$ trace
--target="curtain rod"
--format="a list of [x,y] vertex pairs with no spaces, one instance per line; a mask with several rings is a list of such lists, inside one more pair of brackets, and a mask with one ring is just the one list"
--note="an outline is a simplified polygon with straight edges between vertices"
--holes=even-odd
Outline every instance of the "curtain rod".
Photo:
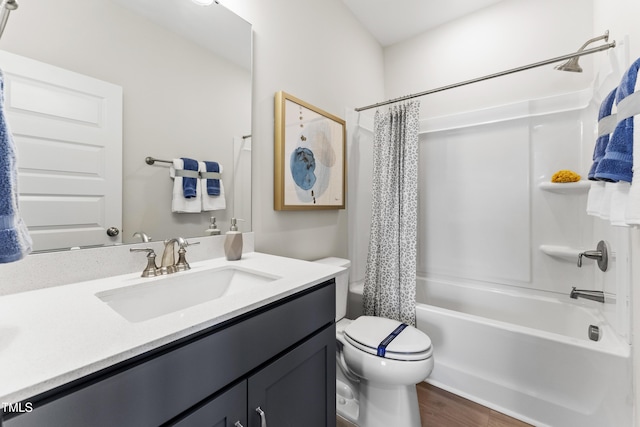
[[508,70],[461,82],[440,87],[422,92],[401,97],[354,109],[358,112],[374,108],[427,95],[486,80],[542,66],[569,59],[591,54],[602,51],[607,50],[616,46],[615,40],[613,42],[593,48],[557,57]]
[[18,4],[17,4],[16,0],[2,0],[0,3],[0,36],[2,35],[6,26],[9,16],[10,12],[18,8]]

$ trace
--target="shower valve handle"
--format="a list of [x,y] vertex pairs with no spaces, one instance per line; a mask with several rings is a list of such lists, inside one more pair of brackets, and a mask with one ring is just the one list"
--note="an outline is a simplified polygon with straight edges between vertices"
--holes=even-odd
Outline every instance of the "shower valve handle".
[[578,263],[578,267],[582,267],[582,258],[583,256],[590,259],[600,259],[602,256],[602,251],[593,250],[591,251],[587,251],[580,253],[579,254]]
[[578,258],[577,266],[582,268],[582,258],[585,257],[591,259],[597,260],[598,266],[603,272],[607,270],[608,266],[608,247],[607,243],[602,240],[598,242],[596,250],[590,250],[579,253]]

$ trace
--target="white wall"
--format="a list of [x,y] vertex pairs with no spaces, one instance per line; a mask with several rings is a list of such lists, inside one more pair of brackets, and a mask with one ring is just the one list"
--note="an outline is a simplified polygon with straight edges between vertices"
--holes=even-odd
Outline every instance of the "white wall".
[[355,107],[383,98],[383,60],[382,49],[368,33],[361,27],[340,0],[309,1],[289,0],[222,0],[223,4],[253,24],[254,36],[253,141],[253,230],[256,236],[257,251],[305,259],[316,259],[328,255],[347,257],[347,214],[345,210],[327,211],[281,212],[273,210],[274,93],[282,90],[343,119],[346,107]]
[[[542,0],[536,1],[506,0],[467,16],[436,28],[410,40],[385,48],[385,97],[391,98],[419,92],[503,71],[574,52],[589,38],[603,33],[605,29],[592,29],[592,5],[582,0]],[[552,66],[538,68],[426,96],[421,98],[421,116],[426,117],[439,116],[530,99],[540,98],[558,93],[571,92],[586,87],[591,81],[593,74],[590,56],[580,60],[585,71],[581,74],[554,71]]]

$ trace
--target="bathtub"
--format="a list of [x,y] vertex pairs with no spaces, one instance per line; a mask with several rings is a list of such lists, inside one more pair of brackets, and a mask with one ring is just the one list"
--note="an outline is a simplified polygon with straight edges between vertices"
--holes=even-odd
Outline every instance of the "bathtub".
[[[429,335],[434,347],[435,367],[427,382],[536,426],[572,427],[632,426],[632,396],[630,347],[612,329],[591,302],[573,301],[565,297],[527,296],[525,292],[450,283],[418,277],[417,283],[417,327]],[[600,341],[591,341],[588,336],[589,324],[600,328]]]

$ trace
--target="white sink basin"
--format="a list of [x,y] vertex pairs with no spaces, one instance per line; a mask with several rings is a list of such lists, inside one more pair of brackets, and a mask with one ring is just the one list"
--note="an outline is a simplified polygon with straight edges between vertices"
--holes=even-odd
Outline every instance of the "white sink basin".
[[224,266],[219,268],[179,273],[175,273],[169,276],[151,279],[145,279],[140,283],[125,287],[101,292],[94,294],[101,300],[126,319],[132,322],[140,322],[188,308],[202,303],[247,290],[265,283],[279,279],[279,277],[260,272],[233,266]]

